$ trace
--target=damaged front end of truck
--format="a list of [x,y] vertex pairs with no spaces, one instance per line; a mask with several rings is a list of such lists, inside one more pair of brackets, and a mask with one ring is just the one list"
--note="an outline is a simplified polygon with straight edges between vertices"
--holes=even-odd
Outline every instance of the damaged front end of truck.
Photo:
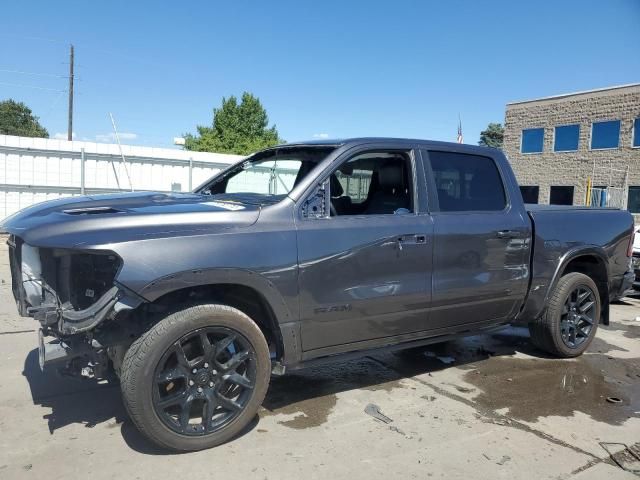
[[[35,318],[40,324],[39,339],[39,361],[42,369],[56,367],[64,374],[101,378],[107,378],[123,352],[135,332],[131,332],[132,325],[121,321],[144,301],[144,300],[115,281],[123,262],[118,255],[109,251],[54,248],[40,248],[29,245],[16,235],[10,235],[8,241],[13,293],[20,316]],[[45,342],[47,336],[55,337],[53,341]]]

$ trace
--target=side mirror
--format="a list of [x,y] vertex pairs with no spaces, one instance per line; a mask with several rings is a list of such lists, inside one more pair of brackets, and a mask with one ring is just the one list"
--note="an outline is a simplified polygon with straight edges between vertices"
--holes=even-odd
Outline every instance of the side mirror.
[[330,195],[329,180],[326,180],[318,185],[314,191],[304,202],[302,209],[303,216],[306,218],[329,218],[330,214]]

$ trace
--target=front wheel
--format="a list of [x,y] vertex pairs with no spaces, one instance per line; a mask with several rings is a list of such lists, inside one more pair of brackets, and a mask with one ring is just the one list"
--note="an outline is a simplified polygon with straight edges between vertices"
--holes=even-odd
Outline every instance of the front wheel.
[[587,349],[595,336],[600,318],[601,310],[601,302],[597,287],[593,280],[586,275],[576,272],[572,272],[561,277],[552,293],[548,306],[544,314],[537,320],[529,324],[531,339],[535,346],[556,356],[566,358],[579,356]]
[[239,310],[223,305],[198,305],[169,315],[133,343],[127,352],[122,365],[121,386],[125,406],[137,428],[152,441],[161,447],[179,451],[193,451],[212,447],[228,441],[241,431],[254,417],[265,396],[270,378],[270,361],[269,350],[264,336],[255,322]]

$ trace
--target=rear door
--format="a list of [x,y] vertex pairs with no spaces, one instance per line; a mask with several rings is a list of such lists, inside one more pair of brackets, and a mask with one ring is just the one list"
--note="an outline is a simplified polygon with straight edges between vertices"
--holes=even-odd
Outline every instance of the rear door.
[[422,150],[421,154],[432,193],[430,200],[434,207],[434,243],[431,327],[436,328],[508,319],[516,313],[526,293],[529,275],[530,223],[524,211],[511,202],[499,164],[492,157],[451,151]]

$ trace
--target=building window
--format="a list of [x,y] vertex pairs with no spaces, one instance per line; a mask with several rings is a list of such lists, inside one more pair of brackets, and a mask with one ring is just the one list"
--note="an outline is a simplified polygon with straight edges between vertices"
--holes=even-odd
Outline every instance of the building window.
[[524,203],[531,204],[537,204],[539,200],[539,186],[520,186],[520,189],[523,200]]
[[620,120],[614,120],[612,121],[595,122],[592,124],[591,141],[591,149],[601,149],[618,148],[619,146],[620,128],[621,124]]
[[574,188],[573,186],[550,186],[550,204],[555,205],[573,205]]
[[554,143],[554,152],[578,151],[580,129],[580,125],[576,124],[575,125],[555,126]]
[[627,208],[629,212],[634,213],[640,213],[640,186],[629,186],[628,191],[628,195]]
[[536,128],[532,129],[522,129],[521,148],[521,153],[539,153],[543,151],[544,132],[544,128]]
[[633,141],[632,146],[635,147],[640,147],[640,118],[636,118],[634,121],[633,128]]

